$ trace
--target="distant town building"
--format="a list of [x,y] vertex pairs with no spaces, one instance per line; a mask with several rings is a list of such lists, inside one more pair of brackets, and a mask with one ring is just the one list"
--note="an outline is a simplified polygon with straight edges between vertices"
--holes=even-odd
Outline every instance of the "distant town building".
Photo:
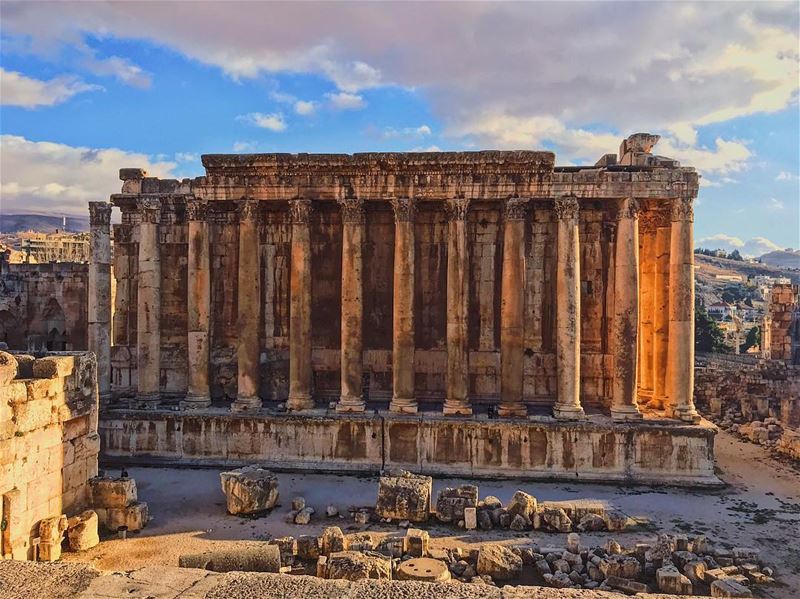
[[756,292],[757,296],[764,301],[768,301],[770,292],[775,285],[784,285],[791,284],[791,280],[786,277],[774,277],[766,275],[757,275],[751,278],[751,282],[756,286]]
[[73,262],[86,264],[89,260],[89,233],[66,233],[62,232],[50,233],[29,232],[19,233],[20,243],[20,249],[26,263]]
[[716,274],[715,277],[717,280],[740,283],[744,281],[743,275],[725,274]]
[[707,307],[708,315],[715,319],[720,320],[731,318],[736,314],[736,306],[723,302],[717,302]]

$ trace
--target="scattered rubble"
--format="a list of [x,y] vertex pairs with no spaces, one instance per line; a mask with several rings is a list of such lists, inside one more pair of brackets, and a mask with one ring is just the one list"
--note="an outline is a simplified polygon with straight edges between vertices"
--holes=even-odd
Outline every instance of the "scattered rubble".
[[254,465],[241,468],[236,470],[220,473],[222,489],[226,496],[228,512],[235,515],[246,515],[255,514],[273,508],[278,500],[278,480],[276,476],[266,469]]
[[381,518],[388,518],[394,520],[407,520],[411,522],[423,522],[427,520],[430,513],[430,508],[432,489],[432,478],[428,476],[419,476],[403,470],[390,471],[386,476],[380,477],[378,495],[375,511]]
[[149,520],[149,511],[147,503],[138,501],[137,487],[134,479],[126,476],[114,477],[96,477],[88,480],[90,504],[92,510],[96,513],[98,521],[100,527],[111,533],[122,531],[133,532],[141,530]]

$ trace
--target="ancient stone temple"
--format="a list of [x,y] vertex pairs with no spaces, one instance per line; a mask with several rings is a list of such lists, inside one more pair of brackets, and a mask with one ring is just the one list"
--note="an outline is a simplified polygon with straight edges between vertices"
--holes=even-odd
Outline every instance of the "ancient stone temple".
[[342,469],[404,465],[428,472],[560,476],[713,483],[713,427],[700,421],[692,403],[694,306],[692,204],[698,190],[697,172],[650,152],[659,137],[640,133],[625,140],[620,150],[587,167],[556,167],[554,153],[533,151],[331,155],[298,154],[204,155],[205,177],[182,181],[153,179],[140,169],[122,169],[122,192],[110,198],[122,218],[113,228],[115,292],[112,339],[98,332],[110,324],[108,203],[92,204],[92,278],[97,305],[90,307],[90,348],[110,358],[110,374],[101,365],[101,396],[111,397],[101,427],[109,455],[226,464],[257,458],[285,466]]

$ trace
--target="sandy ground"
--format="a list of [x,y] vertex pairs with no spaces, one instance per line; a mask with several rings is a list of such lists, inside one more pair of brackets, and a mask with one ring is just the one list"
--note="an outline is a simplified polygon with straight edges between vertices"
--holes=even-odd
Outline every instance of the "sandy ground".
[[[480,496],[495,495],[505,502],[520,488],[543,500],[588,498],[606,501],[643,523],[636,532],[581,535],[585,545],[603,543],[611,535],[625,545],[654,540],[657,531],[706,534],[711,541],[727,547],[752,546],[761,550],[763,560],[774,567],[780,584],[758,590],[761,596],[785,599],[800,597],[800,471],[773,459],[762,447],[742,442],[722,431],[715,440],[719,475],[729,486],[715,491],[609,485],[524,482],[516,481],[479,481]],[[364,530],[387,533],[397,531],[396,527],[379,525],[357,526],[348,518],[333,521],[324,517],[325,505],[333,504],[346,514],[347,506],[374,506],[377,492],[377,478],[279,473],[281,505],[264,518],[248,519],[227,515],[217,471],[197,469],[131,468],[128,473],[136,479],[140,500],[148,502],[152,520],[141,533],[129,535],[127,540],[109,539],[84,554],[64,554],[64,560],[89,562],[102,571],[128,570],[147,565],[177,565],[179,555],[288,535],[317,534],[327,525],[338,524],[346,533]],[[431,524],[428,528],[434,546],[477,543],[492,539],[521,544],[564,545],[564,535],[539,532],[515,533],[508,531],[464,532]],[[317,511],[317,519],[305,527],[283,522],[293,496],[302,495]],[[434,480],[434,495],[443,486],[453,486],[467,480]]]

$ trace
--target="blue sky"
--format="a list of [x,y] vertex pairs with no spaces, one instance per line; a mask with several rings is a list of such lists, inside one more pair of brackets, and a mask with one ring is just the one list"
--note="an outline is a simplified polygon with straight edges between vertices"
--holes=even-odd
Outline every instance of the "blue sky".
[[467,3],[198,3],[127,3],[1,3],[0,211],[85,214],[85,202],[118,191],[117,168],[140,165],[156,175],[180,177],[202,175],[199,154],[215,152],[349,152],[398,150],[551,149],[560,164],[591,164],[604,153],[617,151],[621,138],[640,130],[663,136],[655,151],[700,169],[703,185],[695,212],[697,243],[756,255],[778,247],[800,247],[800,118],[798,114],[798,12],[797,3]]

